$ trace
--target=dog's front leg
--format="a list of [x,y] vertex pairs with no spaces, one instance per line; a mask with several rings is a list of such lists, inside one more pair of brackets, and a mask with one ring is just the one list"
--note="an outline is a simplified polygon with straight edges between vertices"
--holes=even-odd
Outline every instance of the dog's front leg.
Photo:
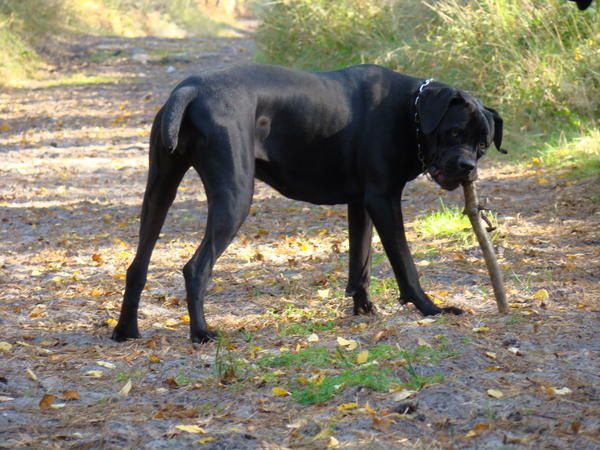
[[420,286],[418,274],[406,239],[401,208],[401,195],[390,197],[379,195],[368,195],[366,202],[366,207],[374,223],[394,272],[400,291],[400,300],[406,302],[412,302],[423,315],[433,315],[445,312],[459,314],[463,311],[455,307],[439,308],[431,301]]
[[354,315],[374,313],[375,311],[373,304],[369,299],[369,292],[371,260],[371,246],[373,227],[372,221],[362,202],[357,202],[348,204],[349,248],[349,276],[346,291],[346,296],[352,296],[354,305],[353,309]]

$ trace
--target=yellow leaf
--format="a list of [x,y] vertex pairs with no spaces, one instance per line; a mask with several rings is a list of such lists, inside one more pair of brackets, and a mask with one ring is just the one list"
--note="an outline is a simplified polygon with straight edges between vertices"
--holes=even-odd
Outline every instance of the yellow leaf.
[[532,157],[532,163],[536,165],[540,165],[541,163],[541,159],[538,157]]
[[99,297],[103,295],[103,291],[97,288],[93,288],[90,294],[93,297]]
[[504,395],[500,390],[492,389],[488,389],[486,392],[489,396],[495,398],[499,399],[504,397]]
[[189,433],[204,434],[206,434],[206,431],[202,428],[196,425],[176,425],[176,427],[175,428]]
[[491,428],[491,425],[488,423],[477,423],[472,429],[468,431],[466,436],[469,437],[475,437],[477,436],[483,431]]
[[187,314],[180,317],[180,318],[183,323],[190,323],[190,316]]
[[116,367],[114,363],[99,360],[99,361],[96,362],[97,365],[111,369],[113,369]]
[[339,442],[335,437],[331,436],[328,443],[327,447],[330,448],[334,448],[339,446]]
[[113,318],[109,318],[104,322],[109,326],[116,326],[118,322],[117,321],[117,320]]
[[540,289],[534,293],[532,297],[534,299],[547,299],[549,298],[549,294],[547,290],[545,289]]
[[545,185],[549,183],[549,182],[546,178],[542,177],[540,177],[539,179],[538,177],[537,183],[541,185]]
[[200,444],[204,444],[216,441],[217,439],[216,437],[212,436],[207,436],[196,441],[196,443]]
[[2,341],[1,343],[0,341],[0,351],[10,351],[13,345],[7,342]]
[[365,411],[370,414],[374,414],[377,412],[370,406],[371,405],[367,402],[364,407]]
[[310,342],[318,342],[319,340],[319,338],[317,334],[313,333],[312,334],[308,336],[307,341]]
[[132,384],[131,379],[128,379],[128,380],[124,386],[120,389],[119,394],[121,396],[127,396],[131,390],[132,388]]
[[348,403],[340,404],[336,409],[340,411],[344,411],[357,408],[358,406],[359,405],[355,402],[352,402]]
[[486,356],[491,359],[496,359],[497,357],[496,353],[492,352],[485,352],[485,356]]
[[330,293],[330,289],[323,289],[317,291],[318,295],[321,299],[326,299],[328,298]]
[[10,130],[10,125],[7,123],[3,123],[1,124],[0,125],[0,131],[6,131]]
[[171,327],[179,325],[179,321],[175,319],[169,318],[164,323],[166,326]]
[[369,354],[368,350],[364,350],[360,352],[359,353],[356,358],[356,363],[359,364],[363,364],[367,362]]
[[489,332],[490,328],[486,326],[479,326],[481,327],[476,327],[471,330],[477,333]]
[[34,381],[38,381],[38,378],[33,371],[29,368],[27,368],[26,371],[27,377]]
[[423,319],[419,320],[418,319],[417,324],[422,325],[426,325],[431,324],[436,322],[436,319],[430,318],[425,318]]
[[152,354],[148,356],[150,363],[157,363],[161,362],[161,360],[156,354]]
[[349,340],[342,337],[338,337],[337,340],[338,345],[343,346],[341,347],[346,347],[346,350],[351,351],[357,348],[358,344],[357,341],[353,340]]
[[308,243],[302,243],[300,246],[300,250],[304,251],[308,251],[310,247],[309,247]]
[[103,376],[104,374],[102,371],[98,370],[90,370],[84,373],[86,374],[84,375],[96,378],[99,378]]
[[289,396],[290,394],[288,391],[280,387],[273,387],[272,389],[272,393],[277,396],[281,396],[281,397],[285,396]]

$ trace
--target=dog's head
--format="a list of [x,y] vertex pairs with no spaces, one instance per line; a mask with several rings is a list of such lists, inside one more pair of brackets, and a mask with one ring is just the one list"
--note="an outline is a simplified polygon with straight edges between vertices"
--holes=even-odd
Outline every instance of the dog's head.
[[436,84],[428,87],[421,92],[417,107],[420,123],[422,150],[427,170],[434,180],[444,189],[451,190],[456,188],[464,181],[477,179],[477,160],[483,156],[492,143],[501,151],[500,147],[502,142],[503,126],[502,118],[495,110],[486,107],[478,100],[466,93],[450,87]]

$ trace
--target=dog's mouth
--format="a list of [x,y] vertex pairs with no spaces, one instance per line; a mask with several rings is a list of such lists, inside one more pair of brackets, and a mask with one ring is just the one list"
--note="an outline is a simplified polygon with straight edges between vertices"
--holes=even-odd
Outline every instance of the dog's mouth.
[[462,181],[466,180],[470,177],[466,177],[458,178],[450,177],[443,172],[437,165],[433,164],[428,168],[428,172],[432,179],[441,187],[446,190],[450,191],[456,189],[460,185]]

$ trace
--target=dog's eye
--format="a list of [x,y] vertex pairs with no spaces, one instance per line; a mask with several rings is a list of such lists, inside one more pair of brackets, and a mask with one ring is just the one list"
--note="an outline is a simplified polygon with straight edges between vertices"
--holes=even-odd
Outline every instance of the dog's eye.
[[486,147],[488,147],[486,142],[484,141],[482,141],[478,144],[479,150],[484,150],[488,148]]
[[454,138],[458,138],[460,134],[458,130],[456,129],[451,129],[449,135]]

